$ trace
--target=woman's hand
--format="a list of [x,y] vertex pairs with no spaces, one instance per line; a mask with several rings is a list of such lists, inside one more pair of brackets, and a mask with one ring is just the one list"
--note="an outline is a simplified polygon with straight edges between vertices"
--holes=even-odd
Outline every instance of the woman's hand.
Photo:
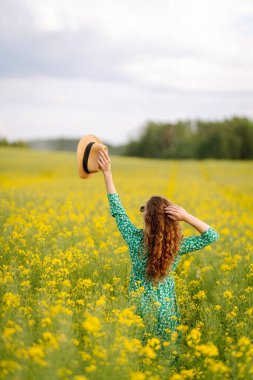
[[183,207],[176,205],[169,205],[164,208],[165,213],[167,213],[170,218],[174,220],[182,221],[186,221],[189,215],[189,214]]
[[108,195],[109,194],[116,193],[116,191],[113,180],[112,176],[111,167],[111,162],[108,151],[106,150],[100,150],[98,153],[98,159],[99,169],[103,171],[104,177],[105,182]]
[[109,172],[111,172],[111,162],[108,151],[106,150],[99,150],[98,155],[98,159],[99,169],[103,171],[104,173]]

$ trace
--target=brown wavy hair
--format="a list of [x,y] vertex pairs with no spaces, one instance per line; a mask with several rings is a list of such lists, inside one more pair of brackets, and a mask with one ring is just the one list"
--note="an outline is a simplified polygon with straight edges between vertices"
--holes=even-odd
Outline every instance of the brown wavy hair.
[[174,204],[171,201],[164,197],[154,195],[147,201],[144,207],[144,246],[148,251],[148,257],[146,271],[147,278],[151,280],[156,287],[159,281],[166,277],[171,269],[176,253],[179,248],[181,239],[183,238],[182,227],[179,221],[170,218],[168,214],[164,212],[164,207]]

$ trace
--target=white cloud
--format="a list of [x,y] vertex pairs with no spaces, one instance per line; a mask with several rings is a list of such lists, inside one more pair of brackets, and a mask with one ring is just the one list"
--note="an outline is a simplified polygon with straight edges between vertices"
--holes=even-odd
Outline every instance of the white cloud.
[[44,30],[76,30],[85,26],[106,38],[113,43],[129,44],[133,42],[137,46],[143,46],[147,49],[156,47],[167,49],[181,47],[201,48],[208,53],[212,52],[225,53],[223,44],[226,40],[226,50],[229,54],[230,45],[232,50],[235,42],[231,38],[231,33],[238,34],[234,28],[236,20],[246,16],[253,16],[253,0],[195,0],[191,1],[185,0],[175,0],[171,1],[165,0],[90,0],[42,0],[22,0],[33,14],[36,26]]
[[137,84],[160,87],[182,91],[248,91],[253,88],[253,35],[244,35],[240,26],[243,22],[245,17],[253,17],[253,0],[196,0],[192,1],[184,0],[171,1],[165,0],[140,0],[136,1],[130,0],[95,0],[91,1],[79,0],[74,1],[64,0],[43,0],[45,1],[24,0],[35,20],[37,27],[45,31],[66,30],[77,30],[86,27],[102,38],[106,47],[116,51],[124,50],[130,53],[124,57],[124,62],[119,62],[115,69],[124,76]]
[[192,92],[211,93],[221,93],[243,91],[248,91],[253,92],[253,65],[251,71],[246,71],[239,67],[232,67],[229,69],[225,66],[216,63],[194,58],[179,58],[175,57],[159,58],[146,57],[145,59],[133,63],[128,64],[122,69],[137,81],[150,86],[157,86],[162,89],[170,89],[170,91]]

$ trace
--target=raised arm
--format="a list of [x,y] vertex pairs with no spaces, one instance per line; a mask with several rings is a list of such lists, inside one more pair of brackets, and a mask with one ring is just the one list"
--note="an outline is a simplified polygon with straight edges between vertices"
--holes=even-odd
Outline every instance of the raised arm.
[[108,153],[106,152],[108,151],[104,151],[100,150],[98,154],[98,161],[100,169],[103,171],[106,188],[108,194],[116,193],[116,191],[113,180],[111,169],[111,161]]
[[210,226],[201,220],[197,218],[189,213],[182,207],[178,205],[174,204],[166,207],[165,208],[165,213],[167,213],[169,218],[173,219],[174,220],[184,221],[189,224],[191,225],[201,233],[207,230]]
[[165,208],[165,211],[171,219],[175,220],[184,221],[192,226],[200,232],[200,236],[193,236],[185,238],[181,241],[181,245],[179,250],[179,254],[184,254],[198,250],[203,248],[208,245],[209,245],[218,240],[219,235],[212,227],[196,217],[192,215],[180,206],[176,205],[170,205]]
[[137,231],[138,229],[133,225],[125,211],[125,210],[121,203],[119,196],[116,191],[113,180],[111,168],[111,161],[108,152],[104,151],[99,151],[98,161],[100,168],[103,172],[107,192],[107,196],[109,201],[111,215],[115,218],[117,226],[122,236],[129,245],[131,244],[133,236]]
[[219,236],[219,234],[211,227],[209,227],[206,231],[202,232],[199,236],[193,236],[187,237],[182,239],[179,251],[179,255],[183,255],[187,253],[196,251],[201,249],[213,243],[218,240]]

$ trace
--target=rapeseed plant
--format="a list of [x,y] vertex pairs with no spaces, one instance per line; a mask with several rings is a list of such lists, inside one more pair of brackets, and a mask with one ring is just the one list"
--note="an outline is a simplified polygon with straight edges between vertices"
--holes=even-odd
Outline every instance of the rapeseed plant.
[[[161,342],[152,332],[152,326],[157,322],[153,314],[142,318],[134,305],[128,303],[128,283],[131,266],[127,246],[117,230],[114,219],[110,216],[106,193],[102,193],[103,179],[99,172],[90,180],[81,181],[76,174],[76,158],[74,154],[25,151],[0,149],[0,174],[1,186],[0,203],[0,321],[0,379],[52,378],[82,380],[130,379],[135,380],[227,379],[232,378],[247,380],[253,377],[252,309],[253,243],[252,163],[208,160],[155,160],[120,157],[111,157],[117,188],[129,217],[137,227],[143,227],[143,218],[137,210],[153,194],[164,195],[215,227],[220,235],[219,244],[185,255],[173,276],[176,282],[177,297],[182,319],[181,323],[167,341]],[[196,231],[184,224],[184,236],[196,235]],[[140,286],[131,299],[140,297],[144,289]],[[178,333],[183,334],[180,348],[176,343]],[[50,170],[51,176],[42,176],[44,170]],[[154,301],[154,312],[160,302]]]

